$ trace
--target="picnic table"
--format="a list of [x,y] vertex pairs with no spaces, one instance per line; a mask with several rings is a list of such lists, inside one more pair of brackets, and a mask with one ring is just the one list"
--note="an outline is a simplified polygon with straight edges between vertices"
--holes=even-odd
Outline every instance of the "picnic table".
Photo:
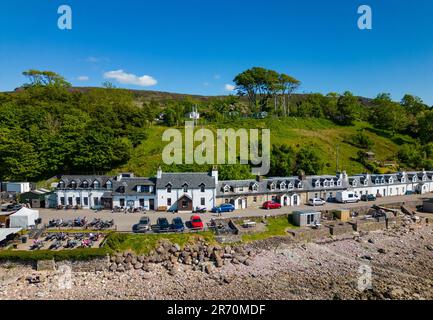
[[243,223],[243,227],[248,228],[252,228],[256,226],[256,222],[249,220],[244,220]]

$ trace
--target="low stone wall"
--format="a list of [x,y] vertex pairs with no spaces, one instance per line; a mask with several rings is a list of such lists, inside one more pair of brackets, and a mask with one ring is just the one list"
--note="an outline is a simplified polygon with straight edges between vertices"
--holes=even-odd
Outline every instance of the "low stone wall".
[[318,229],[307,228],[303,228],[295,230],[290,230],[289,229],[288,234],[292,236],[295,241],[310,241],[329,237],[330,235],[330,229],[326,227],[322,227]]
[[384,220],[379,221],[375,219],[371,219],[373,220],[358,220],[354,223],[355,222],[349,222],[352,224],[355,231],[364,231],[364,232],[380,230],[386,229],[387,227],[386,221]]
[[339,224],[335,224],[327,225],[327,226],[330,230],[330,234],[334,236],[342,235],[343,234],[347,234],[353,232],[354,230],[353,224],[349,223],[337,223]]

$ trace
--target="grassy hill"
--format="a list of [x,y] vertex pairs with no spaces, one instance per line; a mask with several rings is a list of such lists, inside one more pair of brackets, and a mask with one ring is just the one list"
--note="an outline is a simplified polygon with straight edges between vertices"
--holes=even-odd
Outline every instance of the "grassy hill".
[[[339,126],[330,121],[323,119],[290,118],[282,119],[270,118],[261,120],[245,119],[204,126],[215,132],[217,128],[228,128],[263,129],[267,128],[271,130],[271,144],[286,144],[296,149],[313,144],[325,165],[322,174],[334,174],[336,170],[337,146],[339,151],[339,170],[345,170],[350,174],[366,172],[366,168],[356,160],[359,149],[348,142],[348,138],[363,129],[365,134],[375,143],[371,149],[376,155],[376,160],[380,162],[387,161],[396,161],[396,155],[399,145],[403,143],[411,143],[412,139],[407,136],[398,135],[392,136],[386,132],[382,132],[372,128],[368,123],[358,122],[353,126]],[[161,138],[163,133],[168,127],[160,125],[155,125],[150,128],[148,137],[140,146],[135,149],[132,157],[128,163],[112,172],[131,171],[138,175],[147,176],[154,175],[158,166],[162,163],[161,156],[163,149],[166,144]],[[383,172],[396,170],[398,168],[380,168]],[[184,127],[177,128],[183,132]]]

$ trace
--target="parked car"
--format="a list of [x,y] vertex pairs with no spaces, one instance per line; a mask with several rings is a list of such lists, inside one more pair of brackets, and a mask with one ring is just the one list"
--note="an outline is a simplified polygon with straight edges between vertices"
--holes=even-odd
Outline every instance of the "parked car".
[[212,210],[212,212],[217,213],[228,212],[232,212],[236,209],[235,208],[233,204],[223,204],[217,207],[214,207]]
[[281,204],[277,202],[273,201],[267,201],[263,203],[262,208],[267,210],[274,209],[279,209],[281,208]]
[[336,198],[337,202],[342,203],[357,203],[360,201],[360,197],[355,193],[350,191],[339,191],[338,193],[337,191]]
[[177,217],[172,220],[172,229],[175,231],[180,232],[184,231],[185,227],[185,226],[181,218],[179,217]]
[[199,215],[193,215],[190,220],[191,228],[197,230],[202,230],[204,228],[204,224]]
[[311,198],[313,199],[309,199],[309,205],[314,206],[322,206],[326,204],[326,201],[322,200],[324,199],[316,198]]
[[208,210],[204,207],[196,207],[196,210],[195,208],[194,213],[206,213],[207,211]]
[[377,199],[376,196],[375,196],[372,194],[365,194],[361,196],[361,200],[364,201],[375,201]]
[[157,221],[158,231],[160,232],[169,231],[170,229],[170,225],[167,219],[165,218],[158,218]]
[[405,195],[414,195],[415,193],[416,192],[412,191],[409,190],[405,192]]
[[133,230],[134,232],[139,233],[143,233],[147,232],[151,230],[151,222],[149,217],[146,216],[141,218],[138,224],[134,225]]

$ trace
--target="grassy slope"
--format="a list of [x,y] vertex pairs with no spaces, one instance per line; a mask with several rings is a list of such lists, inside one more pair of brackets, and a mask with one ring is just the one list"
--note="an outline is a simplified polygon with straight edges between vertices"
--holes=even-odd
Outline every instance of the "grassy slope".
[[[337,126],[329,120],[319,119],[288,118],[283,120],[271,119],[257,120],[245,119],[223,123],[208,125],[211,130],[215,132],[216,128],[244,128],[248,129],[259,128],[269,128],[271,132],[271,144],[286,144],[298,148],[306,145],[315,144],[325,166],[322,174],[334,174],[336,166],[336,145],[339,145],[340,169],[346,170],[350,174],[361,173],[367,171],[362,165],[354,160],[359,149],[347,143],[346,138],[364,128],[366,133],[374,142],[372,151],[376,153],[377,160],[395,160],[395,155],[402,141],[411,143],[411,139],[406,136],[391,136],[386,132],[380,132],[371,128],[367,123],[360,122],[348,127]],[[130,161],[124,166],[113,172],[130,171],[143,176],[150,176],[154,175],[158,166],[161,162],[161,153],[166,144],[161,141],[162,134],[167,127],[156,125],[151,127],[148,138],[136,149]],[[179,128],[182,132],[184,128]]]

